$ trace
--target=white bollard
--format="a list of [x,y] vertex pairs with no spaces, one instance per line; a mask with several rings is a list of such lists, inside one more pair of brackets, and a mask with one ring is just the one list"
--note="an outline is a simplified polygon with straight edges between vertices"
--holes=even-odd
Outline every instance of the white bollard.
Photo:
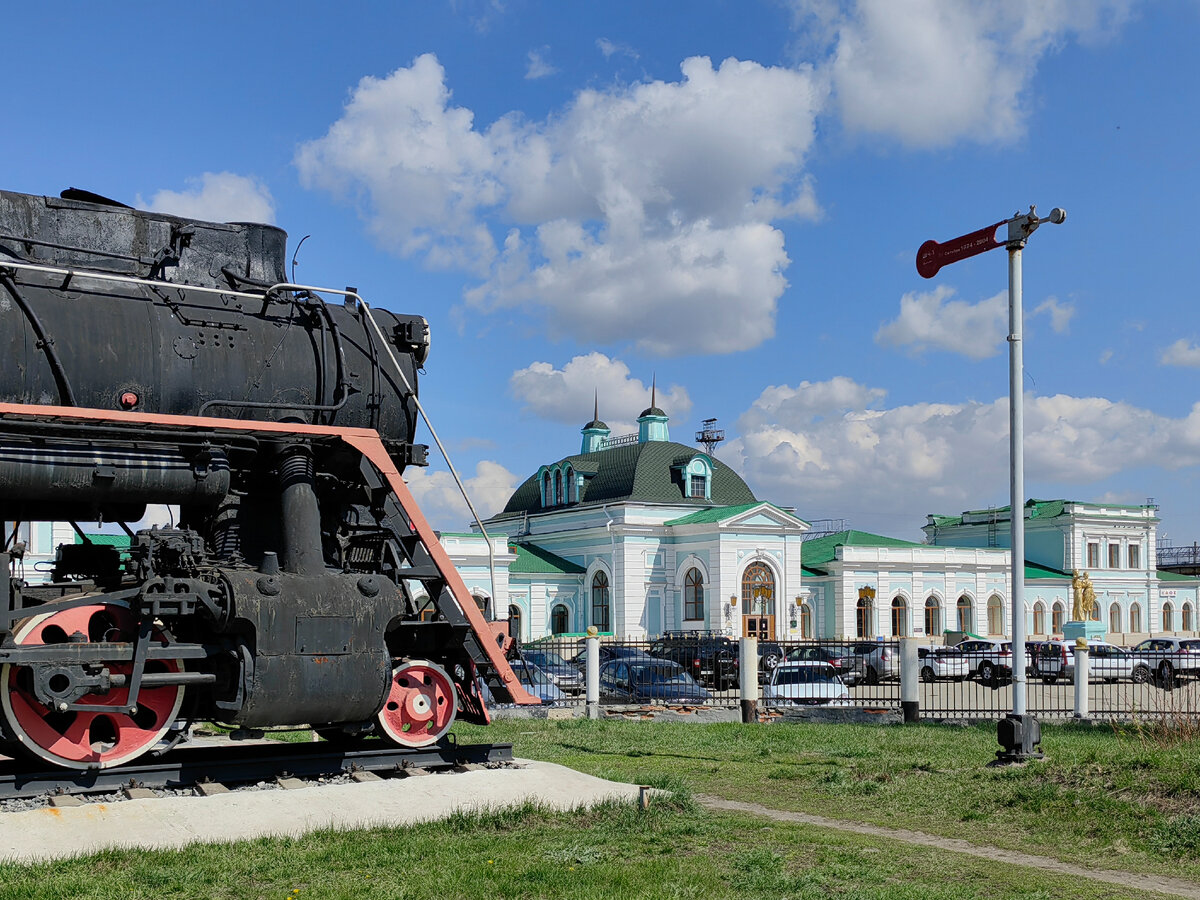
[[743,723],[757,722],[757,709],[759,697],[758,670],[758,639],[754,637],[742,637],[739,642],[739,683]]
[[599,696],[600,640],[597,635],[591,635],[586,638],[586,654],[585,695],[587,715],[588,719],[599,719]]
[[1088,693],[1089,679],[1089,652],[1085,639],[1078,638],[1074,651],[1075,661],[1074,684],[1074,717],[1084,719],[1089,717]]
[[901,704],[904,723],[919,722],[920,672],[917,638],[902,638],[900,644],[900,682]]

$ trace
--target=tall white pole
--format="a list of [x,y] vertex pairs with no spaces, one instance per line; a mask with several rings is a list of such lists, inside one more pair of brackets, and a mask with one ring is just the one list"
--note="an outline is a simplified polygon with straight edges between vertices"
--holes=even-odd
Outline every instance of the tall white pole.
[[1010,372],[1010,470],[1012,621],[1013,715],[1023,716],[1026,712],[1026,634],[1024,588],[1024,498],[1023,443],[1022,251],[1025,242],[1025,235],[1014,241],[1011,228],[1007,246],[1009,254]]

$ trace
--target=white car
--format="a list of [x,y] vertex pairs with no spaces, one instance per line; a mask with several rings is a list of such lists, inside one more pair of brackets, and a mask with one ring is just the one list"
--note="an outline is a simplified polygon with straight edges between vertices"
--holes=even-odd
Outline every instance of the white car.
[[1144,640],[1129,651],[1134,659],[1133,680],[1140,683],[1153,682],[1161,686],[1172,686],[1183,677],[1195,677],[1200,674],[1200,640],[1174,637],[1159,637]]
[[974,676],[984,683],[995,684],[1002,680],[1009,680],[1012,676],[1012,646],[1011,641],[981,639],[968,639],[954,646],[963,654],[968,666],[968,677]]
[[923,646],[918,649],[920,679],[924,682],[931,682],[939,680],[953,680],[960,681],[965,680],[969,672],[968,660],[961,651],[953,647],[931,646]]
[[848,689],[838,676],[833,666],[826,662],[783,662],[773,670],[769,682],[764,686],[763,695],[765,706],[840,706],[849,705],[850,697]]
[[[1134,677],[1136,659],[1126,649],[1106,642],[1093,640],[1088,642],[1088,681],[1107,681],[1128,680]],[[1056,641],[1046,642],[1052,651],[1038,657],[1038,667],[1044,683],[1053,684],[1060,678],[1074,683],[1075,677],[1075,646],[1073,641]]]

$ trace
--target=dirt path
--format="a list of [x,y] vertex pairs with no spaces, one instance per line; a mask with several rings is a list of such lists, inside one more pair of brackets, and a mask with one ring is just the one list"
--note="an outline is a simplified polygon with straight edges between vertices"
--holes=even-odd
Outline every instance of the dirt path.
[[886,838],[1006,863],[1034,868],[1144,891],[1151,891],[1196,900],[1200,900],[1200,883],[1158,875],[1131,873],[1113,870],[1095,869],[1050,858],[914,831],[832,819],[811,814],[773,809],[765,806],[698,794],[696,800],[707,808],[752,814],[780,821],[808,824],[826,828]]

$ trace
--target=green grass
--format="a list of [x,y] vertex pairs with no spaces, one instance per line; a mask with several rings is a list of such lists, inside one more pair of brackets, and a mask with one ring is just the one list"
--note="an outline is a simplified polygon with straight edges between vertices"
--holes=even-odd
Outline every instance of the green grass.
[[1102,727],[1045,725],[1042,744],[1047,760],[1015,767],[987,768],[998,748],[994,724],[969,728],[932,725],[913,726],[681,724],[657,722],[499,720],[487,729],[457,726],[459,741],[510,741],[516,755],[555,762],[606,778],[629,782],[669,779],[690,791],[859,822],[923,831],[1104,868],[1166,874],[1200,881],[1200,756],[1194,743],[1166,747]]
[[322,832],[298,839],[270,839],[169,851],[111,851],[88,857],[33,866],[0,865],[0,898],[106,900],[113,898],[411,898],[571,898],[575,900],[598,898],[743,898],[821,900],[831,896],[889,900],[993,900],[997,897],[1037,900],[1076,898],[1147,898],[1151,895],[880,839],[841,834],[809,826],[772,823],[755,817],[711,814],[681,796],[656,800],[645,813],[630,805],[610,803],[588,811],[556,813],[532,805],[488,813],[456,815],[445,821],[407,828],[342,833]]

